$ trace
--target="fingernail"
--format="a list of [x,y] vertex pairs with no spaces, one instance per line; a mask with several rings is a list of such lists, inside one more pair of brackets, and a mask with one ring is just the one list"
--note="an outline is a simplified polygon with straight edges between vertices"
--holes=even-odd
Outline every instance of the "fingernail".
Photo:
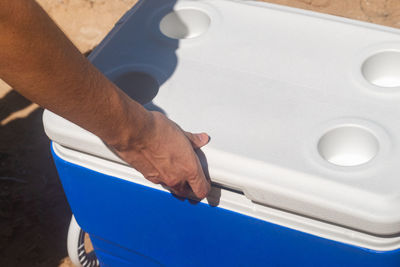
[[208,142],[209,138],[207,134],[201,133],[203,134],[198,134],[198,139],[199,137],[200,142],[204,143]]

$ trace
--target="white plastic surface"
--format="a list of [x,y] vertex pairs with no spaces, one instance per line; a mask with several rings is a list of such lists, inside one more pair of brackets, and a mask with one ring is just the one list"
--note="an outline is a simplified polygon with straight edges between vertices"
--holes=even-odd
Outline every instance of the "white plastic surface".
[[[262,3],[218,0],[182,1],[164,1],[148,0],[142,2],[120,20],[116,27],[91,56],[93,63],[131,96],[144,104],[155,97],[147,107],[164,113],[186,130],[195,132],[207,131],[213,139],[203,150],[211,178],[214,182],[243,191],[247,198],[253,201],[312,218],[381,236],[398,236],[400,232],[400,122],[400,80],[399,75],[400,31],[393,29],[336,17]],[[121,161],[108,150],[98,138],[46,110],[44,117],[45,130],[51,139],[67,147],[114,161]]]

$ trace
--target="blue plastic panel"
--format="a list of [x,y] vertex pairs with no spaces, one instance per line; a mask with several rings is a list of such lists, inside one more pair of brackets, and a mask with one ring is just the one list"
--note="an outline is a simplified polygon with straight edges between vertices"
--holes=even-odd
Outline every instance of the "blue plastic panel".
[[52,152],[66,195],[79,225],[92,236],[95,249],[102,266],[124,267],[129,266],[307,266],[400,266],[400,250],[384,252],[374,251],[325,239],[277,225],[217,207],[212,207],[202,203],[194,204],[177,199],[168,193],[106,175],[68,162],[60,158]]

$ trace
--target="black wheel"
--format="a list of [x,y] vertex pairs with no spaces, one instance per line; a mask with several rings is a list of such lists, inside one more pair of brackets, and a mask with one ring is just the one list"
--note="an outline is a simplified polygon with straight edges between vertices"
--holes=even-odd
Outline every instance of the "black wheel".
[[74,216],[72,216],[68,232],[68,236],[67,243],[68,253],[71,260],[77,267],[96,267],[100,266],[97,258],[93,249],[85,246],[85,239],[87,244],[89,237],[86,232],[82,230],[75,220]]

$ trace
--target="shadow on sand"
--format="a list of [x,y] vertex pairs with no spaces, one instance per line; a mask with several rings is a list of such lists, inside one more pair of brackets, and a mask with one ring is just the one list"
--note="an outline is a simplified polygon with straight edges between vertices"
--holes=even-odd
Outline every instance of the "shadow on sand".
[[[49,141],[43,130],[42,119],[42,109],[36,109],[25,118],[13,120],[0,127],[0,258],[0,266],[13,266],[52,267],[57,266],[61,260],[67,256],[66,241],[68,227],[71,214],[50,155]],[[0,118],[4,119],[12,113],[28,106],[32,103],[12,89],[0,101]]]

